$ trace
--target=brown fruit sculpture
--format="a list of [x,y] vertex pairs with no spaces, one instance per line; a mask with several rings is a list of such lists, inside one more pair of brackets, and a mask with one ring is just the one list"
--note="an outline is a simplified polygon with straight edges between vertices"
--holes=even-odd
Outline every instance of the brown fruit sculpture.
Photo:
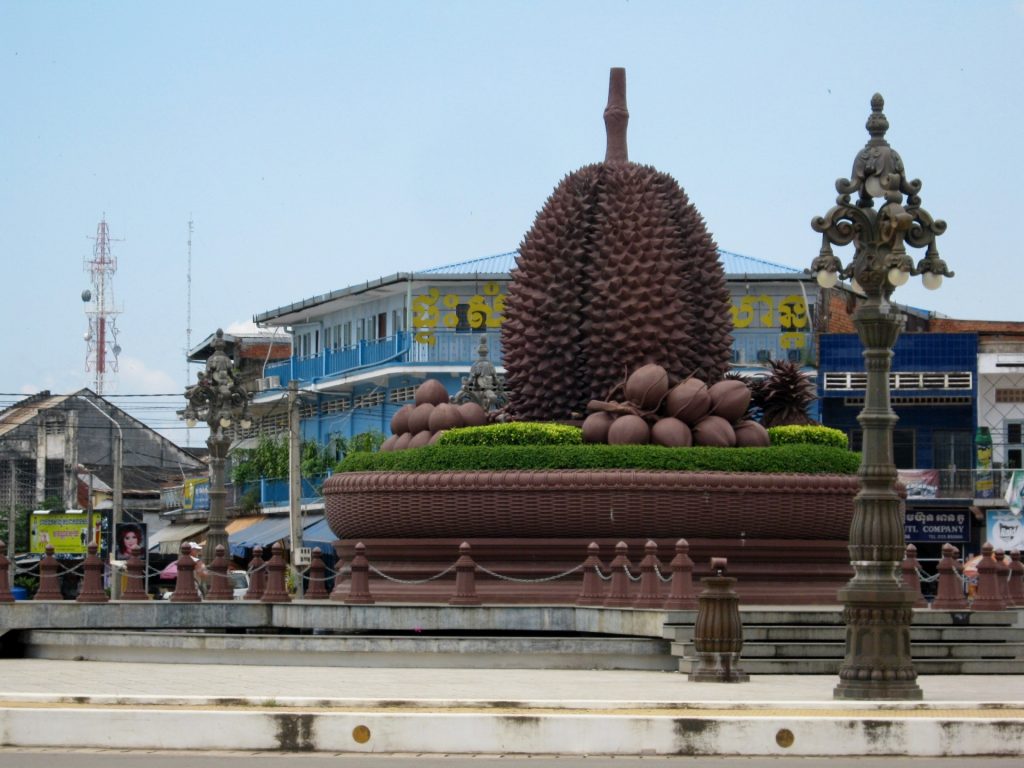
[[510,416],[520,419],[567,419],[583,413],[589,400],[607,398],[626,371],[657,360],[676,380],[697,373],[707,382],[717,382],[729,368],[732,329],[729,294],[715,244],[700,215],[675,180],[653,168],[629,162],[626,143],[625,71],[613,68],[605,117],[608,140],[605,162],[584,167],[566,177],[550,196],[522,243],[507,298],[502,340]]

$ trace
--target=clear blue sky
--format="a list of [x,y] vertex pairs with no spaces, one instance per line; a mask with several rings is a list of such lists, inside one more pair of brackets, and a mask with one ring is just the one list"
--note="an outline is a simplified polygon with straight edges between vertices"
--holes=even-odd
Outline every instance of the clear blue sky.
[[[176,393],[185,387],[187,221],[193,217],[192,342],[266,310],[362,280],[513,250],[560,178],[585,163],[603,160],[608,69],[627,67],[630,158],[670,173],[682,184],[724,249],[802,268],[816,255],[820,240],[808,223],[835,202],[834,179],[849,175],[875,90],[885,95],[891,141],[912,176],[923,180],[923,206],[950,225],[938,246],[957,276],[933,294],[914,281],[895,295],[905,303],[964,318],[1020,320],[1019,186],[1024,176],[1020,141],[1024,103],[1024,3],[1017,0],[978,2],[669,2],[608,0],[525,2],[334,2],[182,1],[171,2],[0,0],[0,224],[7,267],[3,311],[9,350],[0,374],[0,392],[69,391],[92,383],[84,368],[86,319],[79,294],[90,283],[83,268],[99,218],[106,213],[119,266],[114,285],[123,353],[112,393]],[[170,412],[142,416],[157,426],[174,426]]]

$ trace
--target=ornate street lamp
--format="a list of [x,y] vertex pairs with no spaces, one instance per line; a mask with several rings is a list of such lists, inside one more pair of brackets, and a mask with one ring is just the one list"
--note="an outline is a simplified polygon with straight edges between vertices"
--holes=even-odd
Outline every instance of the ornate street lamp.
[[217,545],[227,549],[224,470],[225,461],[231,440],[223,431],[237,421],[242,430],[250,426],[248,411],[249,394],[240,382],[231,360],[224,351],[223,331],[218,329],[213,343],[214,351],[207,360],[205,370],[198,372],[198,382],[184,391],[187,404],[182,415],[191,428],[199,420],[206,421],[210,432],[207,442],[210,453],[210,498],[209,529],[205,545],[204,558],[207,563],[213,562]]
[[[904,318],[888,301],[895,287],[904,284],[911,275],[921,274],[926,288],[936,289],[944,276],[953,276],[938,254],[934,240],[946,230],[945,221],[935,220],[920,205],[920,180],[907,180],[902,160],[884,138],[888,125],[881,95],[874,94],[866,126],[871,138],[855,159],[851,179],[837,179],[837,204],[823,217],[813,218],[811,227],[822,234],[822,249],[810,267],[821,287],[833,287],[839,278],[851,278],[860,296],[852,318],[863,346],[867,376],[865,405],[858,418],[863,430],[862,460],[859,471],[861,489],[855,499],[849,546],[854,578],[838,593],[845,606],[846,651],[834,697],[838,699],[922,699],[910,653],[910,629],[914,596],[902,587],[899,567],[904,553],[904,513],[896,488],[897,473],[893,458],[893,428],[897,418],[890,405],[889,376],[893,347],[903,327]],[[856,247],[851,264],[844,268],[830,246],[852,244]],[[904,246],[926,249],[924,258],[915,266]],[[875,198],[882,200],[879,209],[874,208]],[[857,192],[857,201],[851,204],[851,194]]]

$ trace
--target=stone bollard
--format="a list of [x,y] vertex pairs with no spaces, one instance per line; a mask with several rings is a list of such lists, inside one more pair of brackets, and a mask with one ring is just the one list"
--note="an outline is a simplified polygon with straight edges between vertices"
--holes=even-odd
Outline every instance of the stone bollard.
[[120,599],[128,601],[145,600],[149,599],[146,589],[145,580],[145,562],[142,556],[142,547],[136,546],[132,550],[126,564],[126,585]]
[[936,597],[931,604],[931,609],[963,611],[968,609],[968,604],[960,578],[957,573],[955,559],[959,551],[951,544],[947,543],[942,546],[942,557],[937,567],[939,577]]
[[700,579],[705,588],[699,596],[699,604],[694,633],[694,644],[699,662],[697,669],[689,673],[688,680],[698,682],[749,682],[749,675],[741,670],[738,663],[743,643],[742,623],[739,612],[738,596],[732,588],[737,579],[724,575],[727,565],[726,558],[711,558],[711,570],[714,575]]
[[370,592],[369,585],[369,564],[368,559],[365,555],[365,545],[359,541],[354,548],[354,553],[350,568],[351,572],[349,592],[343,601],[347,604],[360,604],[367,605],[375,602]]
[[39,586],[33,600],[62,600],[63,596],[60,590],[58,572],[61,566],[54,556],[54,549],[52,545],[47,545],[45,549],[45,556],[39,561]]
[[323,555],[322,551],[319,547],[315,547],[312,551],[311,556],[311,561],[308,572],[308,585],[304,595],[306,599],[322,600],[330,598],[326,588],[325,578],[326,568],[323,559]]
[[266,572],[265,563],[262,557],[263,551],[262,545],[254,547],[254,554],[248,566],[249,580],[249,586],[243,598],[245,600],[258,600],[261,598],[266,586]]
[[661,608],[664,600],[660,593],[660,565],[657,555],[657,544],[652,540],[648,540],[645,545],[645,555],[640,564],[640,588],[639,593],[633,604],[636,608]]
[[1024,608],[1024,563],[1021,562],[1021,553],[1019,549],[1011,550],[1009,567],[1010,571],[1009,588],[1009,596],[1013,607]]
[[5,542],[0,541],[0,603],[14,603],[15,599],[10,588],[10,561],[6,555],[7,546]]
[[621,540],[615,547],[616,555],[610,564],[611,580],[609,592],[603,604],[606,607],[631,607],[633,600],[629,594],[630,577],[629,572],[631,564],[628,558],[628,545]]
[[1009,581],[1010,571],[1004,550],[1000,548],[995,550],[994,555],[996,563],[996,579],[999,589],[999,594],[1004,603],[1007,608],[1014,607],[1009,596]]
[[205,597],[209,600],[233,600],[233,585],[228,575],[229,567],[229,562],[225,554],[225,549],[223,545],[217,545],[214,558],[207,568],[210,584]]
[[602,579],[600,575],[604,568],[603,564],[600,560],[599,555],[600,548],[596,542],[591,542],[587,548],[587,557],[582,565],[583,575],[581,591],[575,603],[576,605],[585,606],[603,605],[604,599]]
[[109,601],[109,597],[103,589],[103,576],[104,564],[97,554],[97,546],[94,542],[87,546],[87,555],[83,564],[84,574],[82,588],[75,602],[82,603],[105,603]]
[[264,603],[282,603],[291,602],[291,598],[287,591],[285,573],[287,565],[284,559],[284,548],[279,542],[272,546],[272,556],[267,565],[267,579],[266,586],[260,599]]
[[998,611],[1003,610],[1007,607],[1001,596],[997,580],[998,568],[993,557],[993,546],[987,542],[982,546],[982,556],[977,567],[977,589],[971,608],[976,611]]
[[481,601],[475,590],[475,573],[476,565],[471,556],[471,548],[468,542],[464,542],[459,547],[460,555],[455,565],[456,571],[455,594],[449,601],[449,605],[480,605]]
[[675,548],[676,554],[670,565],[672,573],[669,595],[664,604],[664,608],[678,610],[696,609],[698,605],[698,596],[693,586],[692,578],[694,563],[688,554],[689,546],[687,541],[681,538],[676,543]]
[[919,572],[919,564],[916,557],[917,547],[912,543],[906,545],[905,556],[901,564],[902,582],[905,589],[915,595],[915,599],[912,607],[927,607],[927,602],[922,593]]
[[196,603],[201,602],[202,598],[196,587],[195,576],[195,562],[191,555],[191,550],[188,543],[182,543],[179,556],[176,562],[177,572],[175,587],[170,599],[171,603]]

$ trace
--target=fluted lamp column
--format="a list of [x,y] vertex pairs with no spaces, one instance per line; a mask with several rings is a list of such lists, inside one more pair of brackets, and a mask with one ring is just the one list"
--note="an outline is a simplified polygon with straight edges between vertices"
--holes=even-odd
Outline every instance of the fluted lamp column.
[[222,330],[218,328],[213,345],[214,351],[207,360],[205,369],[199,373],[197,383],[187,388],[185,394],[187,403],[183,416],[191,428],[199,420],[206,421],[210,432],[207,442],[210,453],[210,509],[208,521],[209,526],[204,549],[204,561],[209,563],[213,562],[217,545],[228,551],[225,502],[226,496],[224,472],[226,459],[232,438],[224,431],[236,423],[243,429],[249,428],[248,404],[250,396],[240,381],[231,359],[224,351],[225,343]]
[[[861,341],[867,375],[865,405],[858,418],[863,430],[862,460],[859,471],[861,488],[855,499],[848,547],[855,576],[840,592],[846,625],[845,655],[834,695],[835,699],[922,699],[909,649],[914,596],[902,587],[899,567],[904,551],[904,508],[896,490],[897,473],[893,458],[893,428],[898,419],[890,405],[889,374],[894,345],[904,325],[904,316],[889,303],[892,292],[912,275],[921,275],[926,288],[937,289],[945,276],[954,276],[939,257],[934,240],[946,230],[945,221],[935,220],[920,205],[920,180],[907,180],[902,159],[884,138],[889,126],[883,111],[883,98],[875,93],[866,125],[870,138],[854,160],[852,178],[836,180],[837,202],[824,216],[812,219],[811,227],[822,235],[822,248],[810,267],[821,287],[830,288],[841,279],[850,279],[858,296],[853,322]],[[832,251],[832,245],[854,245],[853,259],[845,268]],[[905,247],[926,248],[924,258],[915,265]]]

